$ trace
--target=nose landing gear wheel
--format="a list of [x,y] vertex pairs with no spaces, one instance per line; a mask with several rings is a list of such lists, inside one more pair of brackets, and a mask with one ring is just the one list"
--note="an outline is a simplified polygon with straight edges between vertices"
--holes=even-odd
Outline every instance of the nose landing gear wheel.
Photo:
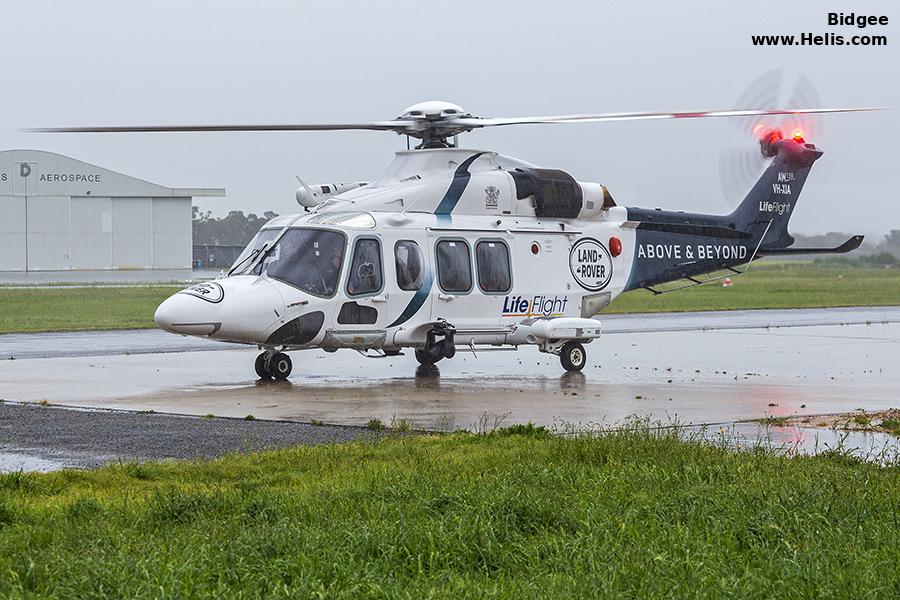
[[281,380],[285,380],[290,376],[292,369],[292,362],[290,358],[287,354],[281,352],[277,353],[268,360],[266,360],[266,353],[264,352],[257,356],[254,366],[257,374],[261,379],[268,379],[273,378]]
[[266,363],[266,353],[264,352],[259,354],[255,360],[254,366],[256,373],[260,379],[267,379],[271,378],[271,374],[268,370]]
[[269,365],[269,369],[275,379],[284,380],[288,378],[292,370],[292,362],[289,356],[284,353],[277,353],[272,358]]
[[578,342],[570,341],[563,345],[560,352],[560,360],[563,367],[566,371],[572,372],[581,371],[584,367],[586,363],[586,353],[583,345]]

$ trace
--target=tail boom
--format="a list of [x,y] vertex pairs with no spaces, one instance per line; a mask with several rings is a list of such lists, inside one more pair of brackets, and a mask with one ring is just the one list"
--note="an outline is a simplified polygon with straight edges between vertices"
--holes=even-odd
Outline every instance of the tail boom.
[[854,250],[861,244],[863,236],[855,236],[835,248],[791,248],[794,238],[788,233],[788,223],[796,207],[800,193],[814,162],[822,156],[822,151],[801,138],[785,139],[770,137],[760,144],[764,155],[774,159],[744,199],[732,213],[727,215],[712,215],[634,208],[628,208],[628,221],[625,226],[635,229],[635,247],[631,273],[625,291],[682,279],[689,279],[723,269],[731,269],[763,256],[811,254],[844,253]]

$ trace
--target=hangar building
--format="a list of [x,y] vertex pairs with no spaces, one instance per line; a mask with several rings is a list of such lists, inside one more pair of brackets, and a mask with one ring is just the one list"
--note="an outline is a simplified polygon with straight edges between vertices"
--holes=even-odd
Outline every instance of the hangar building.
[[0,272],[142,269],[190,269],[192,260],[192,196],[224,196],[224,188],[169,188],[53,153],[35,150],[0,150]]

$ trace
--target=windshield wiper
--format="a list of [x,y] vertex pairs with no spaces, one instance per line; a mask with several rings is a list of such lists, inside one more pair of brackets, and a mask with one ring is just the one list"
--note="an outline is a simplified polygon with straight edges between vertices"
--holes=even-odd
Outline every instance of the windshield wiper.
[[264,243],[260,248],[252,250],[246,257],[236,264],[227,272],[228,277],[240,269],[239,268],[250,260],[255,259],[265,248],[267,243]]
[[255,266],[260,260],[265,258],[265,255],[273,249],[291,226],[299,219],[306,215],[298,214],[285,225],[273,239],[266,242],[258,249],[255,249],[237,264],[229,270],[228,275],[235,273],[241,266],[250,261],[249,265],[245,271],[249,270]]

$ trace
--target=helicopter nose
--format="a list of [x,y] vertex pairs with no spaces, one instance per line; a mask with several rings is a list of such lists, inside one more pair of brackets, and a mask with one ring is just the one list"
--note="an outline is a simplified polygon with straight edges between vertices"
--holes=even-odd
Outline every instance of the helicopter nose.
[[221,285],[213,282],[207,282],[184,290],[173,295],[161,303],[155,312],[154,319],[158,327],[170,332],[186,335],[210,336],[216,333],[221,327],[221,321],[218,314],[217,305],[222,299],[224,295]]
[[154,318],[159,328],[173,333],[248,343],[256,343],[267,338],[267,333],[280,319],[283,323],[285,303],[277,287],[265,278],[254,276],[237,276],[200,283],[180,291],[167,299],[157,308]]
[[156,324],[160,329],[169,330],[171,324],[175,321],[176,309],[173,305],[173,297],[170,297],[158,306],[154,314],[154,320]]
[[158,327],[169,332],[186,335],[211,336],[221,327],[221,321],[215,320],[214,312],[206,301],[188,294],[176,293],[161,303],[155,312],[154,319]]

